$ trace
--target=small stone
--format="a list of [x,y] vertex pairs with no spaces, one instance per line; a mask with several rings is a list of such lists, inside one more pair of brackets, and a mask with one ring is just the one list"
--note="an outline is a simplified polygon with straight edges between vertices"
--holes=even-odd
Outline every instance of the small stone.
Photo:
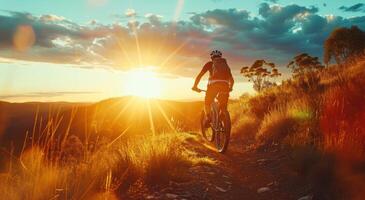
[[231,185],[232,183],[228,181],[225,181],[226,184]]
[[271,189],[268,187],[262,187],[258,189],[257,192],[257,193],[261,194],[262,193],[269,192]]
[[257,162],[266,162],[268,160],[266,159],[258,159]]
[[189,192],[186,192],[180,196],[184,197],[191,197],[193,195]]
[[297,200],[312,200],[313,198],[313,196],[311,195],[307,195],[302,197],[301,197]]
[[166,197],[172,199],[174,199],[178,197],[178,195],[170,193],[166,193]]
[[221,188],[222,187],[215,186],[216,189],[221,192],[227,192],[228,190]]
[[267,184],[267,186],[271,186],[274,185],[274,182],[271,182]]

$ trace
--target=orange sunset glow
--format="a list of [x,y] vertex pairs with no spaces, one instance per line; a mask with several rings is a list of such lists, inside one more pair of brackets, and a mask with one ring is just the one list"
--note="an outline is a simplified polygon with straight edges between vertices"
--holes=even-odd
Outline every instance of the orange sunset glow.
[[255,200],[365,200],[365,3],[357,0],[342,1],[336,0],[261,0],[257,1],[237,0],[56,0],[46,1],[24,0],[0,0],[0,200]]

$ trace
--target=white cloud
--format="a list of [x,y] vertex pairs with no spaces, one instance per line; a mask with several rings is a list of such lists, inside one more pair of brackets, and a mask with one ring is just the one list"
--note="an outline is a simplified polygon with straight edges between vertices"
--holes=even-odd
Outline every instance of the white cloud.
[[137,13],[136,12],[134,9],[128,8],[125,12],[125,16],[128,17],[132,17],[136,16]]

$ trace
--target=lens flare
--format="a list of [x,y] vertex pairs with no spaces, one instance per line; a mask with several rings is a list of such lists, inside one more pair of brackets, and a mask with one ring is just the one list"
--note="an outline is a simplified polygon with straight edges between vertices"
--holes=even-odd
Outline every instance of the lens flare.
[[32,26],[28,25],[22,25],[18,26],[15,33],[13,37],[13,45],[16,50],[21,51],[25,51],[32,47],[35,41],[35,34],[33,29]]

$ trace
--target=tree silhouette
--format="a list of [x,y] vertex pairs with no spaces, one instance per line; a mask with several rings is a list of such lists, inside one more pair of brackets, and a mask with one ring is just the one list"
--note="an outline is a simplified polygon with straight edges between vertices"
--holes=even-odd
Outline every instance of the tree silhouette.
[[274,63],[267,62],[264,60],[256,60],[250,67],[246,66],[241,68],[241,72],[240,72],[243,76],[248,78],[248,80],[253,82],[254,83],[253,87],[257,92],[261,92],[263,89],[271,87],[275,85],[276,85],[276,83],[269,80],[272,78],[277,77],[282,75],[280,74]]
[[303,53],[294,57],[294,59],[286,66],[291,69],[294,76],[295,77],[304,75],[306,73],[316,71],[321,69],[325,67],[319,62],[319,61],[318,57],[313,57],[307,54],[307,53]]
[[338,64],[342,64],[349,61],[353,58],[364,54],[365,46],[365,32],[364,32],[356,26],[352,26],[351,28],[347,28],[343,27],[334,30],[331,34],[326,40],[324,44],[324,63],[328,64],[331,60],[332,56]]
[[316,71],[318,71],[324,68],[324,67],[319,61],[318,57],[313,57],[307,54],[307,53],[303,53],[294,57],[292,61],[286,66],[291,69],[293,74],[293,77],[298,79],[300,87],[307,91],[310,90],[320,89],[320,74]]

